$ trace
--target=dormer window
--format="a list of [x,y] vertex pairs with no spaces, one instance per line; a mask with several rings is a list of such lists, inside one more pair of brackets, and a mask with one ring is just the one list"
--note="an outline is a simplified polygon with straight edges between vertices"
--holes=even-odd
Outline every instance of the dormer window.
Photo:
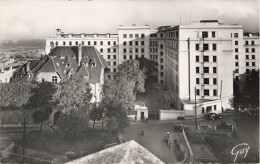
[[90,58],[89,63],[90,66],[92,67],[96,67],[95,59],[94,58]]

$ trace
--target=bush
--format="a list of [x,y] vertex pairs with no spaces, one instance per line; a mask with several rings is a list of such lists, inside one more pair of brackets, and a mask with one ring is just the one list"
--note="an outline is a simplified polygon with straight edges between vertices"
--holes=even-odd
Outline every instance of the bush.
[[72,137],[81,136],[85,133],[88,128],[88,122],[89,120],[85,111],[75,108],[73,108],[71,109],[65,113],[62,113],[57,121],[57,132],[60,136],[67,137]]

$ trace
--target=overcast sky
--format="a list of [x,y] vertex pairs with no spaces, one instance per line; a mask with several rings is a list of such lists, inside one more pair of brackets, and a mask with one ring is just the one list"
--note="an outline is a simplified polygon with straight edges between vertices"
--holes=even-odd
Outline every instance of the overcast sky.
[[23,39],[42,39],[55,34],[55,28],[61,28],[63,32],[80,33],[116,33],[118,25],[150,25],[150,27],[165,25],[176,25],[180,24],[180,15],[183,24],[190,20],[190,21],[206,19],[218,19],[221,23],[232,24],[240,24],[244,25],[244,31],[248,31],[259,32],[259,0],[90,0],[4,0],[0,0],[0,40]]

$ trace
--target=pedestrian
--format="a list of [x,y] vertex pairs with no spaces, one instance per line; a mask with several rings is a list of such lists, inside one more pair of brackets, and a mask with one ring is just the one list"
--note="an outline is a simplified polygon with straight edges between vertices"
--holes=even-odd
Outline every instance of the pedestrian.
[[135,114],[135,122],[137,120],[137,116]]
[[172,140],[170,138],[168,141],[168,146],[170,150],[171,148]]
[[51,131],[55,130],[54,129],[54,127],[51,123],[50,126]]

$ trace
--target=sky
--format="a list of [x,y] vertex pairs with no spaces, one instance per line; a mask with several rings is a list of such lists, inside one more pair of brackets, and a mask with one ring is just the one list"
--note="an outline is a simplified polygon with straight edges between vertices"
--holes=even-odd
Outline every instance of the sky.
[[259,32],[259,0],[0,0],[0,40],[40,39],[55,35],[55,28],[61,28],[64,33],[117,33],[117,29],[119,25],[150,25],[151,28],[164,25],[179,25],[181,19],[181,25],[192,21],[196,21],[208,19],[213,20],[218,20],[222,23],[229,24],[240,24],[244,26],[244,31]]

